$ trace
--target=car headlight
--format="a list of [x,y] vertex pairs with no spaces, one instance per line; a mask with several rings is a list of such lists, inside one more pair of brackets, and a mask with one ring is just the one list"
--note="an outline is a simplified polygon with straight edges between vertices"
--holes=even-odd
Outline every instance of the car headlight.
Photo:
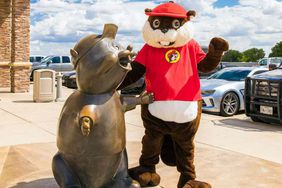
[[201,93],[203,95],[209,95],[213,94],[216,90],[202,90]]
[[73,75],[68,78],[70,79],[76,79],[76,75]]
[[241,89],[240,91],[243,96],[244,96],[244,89]]

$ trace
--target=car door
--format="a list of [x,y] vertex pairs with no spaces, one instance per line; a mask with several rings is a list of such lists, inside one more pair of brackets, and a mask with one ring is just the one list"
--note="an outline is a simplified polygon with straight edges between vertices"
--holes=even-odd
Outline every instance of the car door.
[[62,56],[62,60],[61,69],[62,72],[68,72],[73,70],[73,66],[70,60],[70,57],[68,56]]

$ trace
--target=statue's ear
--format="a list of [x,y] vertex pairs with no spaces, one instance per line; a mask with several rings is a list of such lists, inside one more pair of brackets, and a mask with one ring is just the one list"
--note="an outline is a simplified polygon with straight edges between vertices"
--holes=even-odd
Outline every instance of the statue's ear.
[[70,49],[70,53],[72,57],[76,58],[78,56],[78,52],[76,50],[72,49]]
[[78,60],[77,62],[78,58],[78,54],[79,55],[77,51],[73,49],[70,49],[70,53],[72,58],[72,63],[75,69],[77,65]]
[[114,24],[105,24],[104,26],[103,35],[102,33],[102,38],[110,38],[115,39],[115,37],[117,33],[118,29],[118,26]]
[[188,21],[192,18],[190,17],[195,17],[196,15],[196,11],[192,10],[190,10],[186,13]]

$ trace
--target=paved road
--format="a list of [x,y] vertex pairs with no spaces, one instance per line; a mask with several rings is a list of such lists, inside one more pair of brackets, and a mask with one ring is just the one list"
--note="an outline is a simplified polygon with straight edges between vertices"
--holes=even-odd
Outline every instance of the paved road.
[[[253,187],[281,187],[282,180],[282,126],[259,123],[254,123],[243,114],[227,118],[209,114],[203,114],[200,127],[196,137],[196,164],[199,178],[207,180],[212,183],[214,187],[218,188],[229,187],[244,187],[248,188]],[[48,183],[55,186],[50,169],[50,160],[43,162],[34,163],[29,160],[29,163],[23,160],[24,156],[34,156],[41,159],[51,159],[53,153],[57,151],[55,145],[57,126],[57,122],[63,102],[41,103],[33,103],[32,98],[32,93],[22,94],[12,94],[4,91],[0,91],[0,115],[1,119],[0,124],[0,188],[3,182],[10,182],[8,185],[17,184],[16,188],[23,187],[31,188]],[[144,131],[140,116],[140,108],[126,113],[126,119],[128,150],[130,161],[130,166],[138,165],[138,158],[140,154],[140,142]],[[162,185],[167,188],[172,188],[176,184],[178,175],[175,169],[159,164],[158,169],[163,179]],[[14,173],[20,174],[24,172],[14,170],[20,167],[29,169],[34,174],[27,176],[15,176]],[[64,87],[63,92],[65,99],[73,91]],[[27,181],[27,184],[20,184],[19,181]],[[34,150],[29,148],[42,148]],[[12,158],[19,155],[20,153],[21,157]]]

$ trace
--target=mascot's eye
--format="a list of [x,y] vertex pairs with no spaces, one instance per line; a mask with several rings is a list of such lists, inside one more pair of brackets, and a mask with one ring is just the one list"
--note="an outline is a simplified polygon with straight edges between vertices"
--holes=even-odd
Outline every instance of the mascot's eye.
[[181,25],[179,20],[176,19],[172,21],[172,26],[174,29],[178,29],[180,26]]
[[160,20],[159,19],[155,19],[152,24],[154,28],[158,28],[160,25]]

